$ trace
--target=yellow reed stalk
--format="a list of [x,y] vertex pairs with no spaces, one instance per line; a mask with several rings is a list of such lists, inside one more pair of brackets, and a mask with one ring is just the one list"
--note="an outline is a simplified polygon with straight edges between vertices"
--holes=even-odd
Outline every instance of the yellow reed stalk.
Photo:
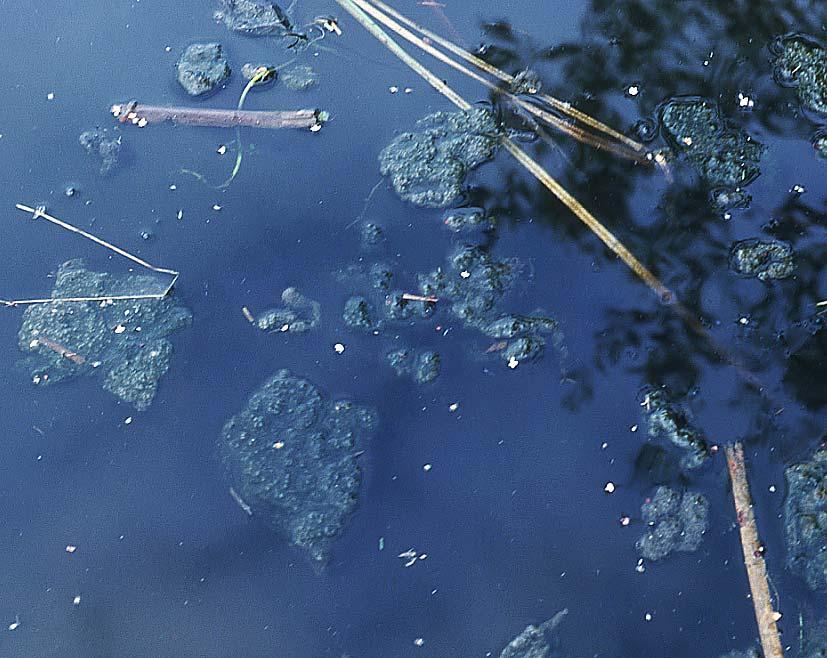
[[782,616],[773,608],[769,587],[767,571],[761,544],[759,540],[746,471],[743,447],[740,442],[725,447],[728,468],[732,485],[733,498],[740,531],[740,536],[744,561],[747,572],[760,639],[764,658],[783,658],[784,654],[776,621]]
[[[380,0],[368,0],[374,5],[401,23],[425,36],[430,40],[480,69],[509,84],[514,83],[514,77],[469,52],[445,38],[419,25]],[[621,142],[635,151],[642,152],[646,150],[644,146],[567,103],[544,93],[536,93],[536,97],[546,102],[556,109],[572,117],[594,129],[604,133]]]
[[[499,139],[505,148],[579,219],[646,284],[664,301],[674,301],[674,294],[650,271],[594,216],[538,163],[508,137],[504,136]],[[362,10],[363,0],[336,0],[347,11],[384,45],[437,90],[463,111],[473,107],[444,81],[440,79],[405,51]]]
[[514,104],[564,133],[582,142],[643,164],[649,164],[649,160],[641,153],[625,145],[612,142],[602,136],[587,132],[581,127],[568,122],[522,99],[499,87],[474,71],[457,62],[432,46],[380,11],[364,0],[352,0],[359,8],[411,43],[447,65],[482,84],[494,92],[508,98]]

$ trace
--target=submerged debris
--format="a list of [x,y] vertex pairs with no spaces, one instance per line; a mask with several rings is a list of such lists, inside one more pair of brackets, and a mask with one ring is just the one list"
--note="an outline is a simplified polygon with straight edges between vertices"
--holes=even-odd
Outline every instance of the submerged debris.
[[650,390],[645,392],[643,406],[648,425],[649,436],[656,439],[663,438],[685,452],[680,463],[682,468],[690,469],[699,468],[709,456],[709,448],[707,442],[701,433],[692,423],[686,411],[671,402],[663,391]]
[[372,304],[366,298],[359,296],[353,296],[346,301],[343,314],[343,320],[348,326],[368,331],[372,331],[379,327],[379,322]]
[[326,563],[333,542],[342,531],[349,515],[356,507],[361,480],[361,470],[357,463],[358,447],[369,439],[376,427],[376,416],[371,410],[345,401],[328,401],[312,383],[285,370],[280,370],[252,395],[243,411],[231,418],[224,426],[219,444],[219,453],[228,473],[232,487],[251,509],[253,515],[267,519],[277,531],[292,544],[305,550],[316,565]]
[[307,65],[297,65],[282,71],[281,78],[282,84],[292,91],[303,91],[312,88],[318,84],[318,76],[314,69]]
[[438,112],[428,115],[416,123],[420,131],[400,133],[380,154],[379,158],[381,175],[389,176],[395,192],[402,198],[420,206],[445,207],[454,202],[462,193],[462,186],[467,172],[493,157],[500,132],[493,113],[487,108],[475,108],[469,111],[447,112]]
[[[175,304],[169,297],[160,299],[118,300],[107,302],[66,302],[32,305],[26,309],[18,336],[20,349],[30,355],[22,361],[36,384],[51,384],[84,374],[103,373],[103,388],[139,410],[147,410],[155,396],[159,380],[168,370],[173,350],[172,344],[164,337],[192,322],[190,311]],[[87,270],[82,261],[76,260],[62,264],[56,275],[52,298],[118,296],[152,294],[159,293],[159,281],[151,276],[130,274],[121,277]]]
[[219,43],[206,43],[202,44],[193,44],[187,47],[177,63],[177,80],[190,96],[199,96],[211,92],[229,78],[231,71]]
[[796,88],[799,100],[804,107],[818,113],[827,113],[827,50],[811,38],[802,36],[791,36],[779,40],[774,44],[776,57],[774,64],[775,79],[782,85]]
[[760,174],[758,165],[764,148],[743,131],[727,126],[721,117],[717,106],[705,99],[679,98],[668,101],[661,109],[661,123],[677,151],[684,154],[711,187],[734,188],[748,184]]
[[674,551],[691,552],[697,550],[707,529],[708,501],[703,495],[691,492],[680,493],[662,485],[657,489],[653,498],[645,502],[641,507],[642,517],[649,527],[646,533],[637,540],[636,547],[642,557],[652,561],[661,560]]
[[439,376],[441,360],[439,353],[429,350],[418,351],[410,348],[401,348],[387,354],[387,361],[399,377],[405,375],[412,377],[416,383],[425,383],[433,381]]
[[751,648],[745,651],[739,651],[735,650],[727,653],[719,657],[721,658],[761,658],[761,654],[757,648]]
[[739,274],[755,277],[764,282],[771,280],[788,278],[793,275],[795,269],[792,248],[789,244],[775,240],[748,239],[735,243],[731,248],[730,262],[732,269]]
[[95,128],[95,129],[84,131],[79,137],[79,143],[89,155],[99,158],[100,162],[100,174],[105,175],[111,172],[118,163],[121,147],[121,136],[111,137],[111,133],[106,129]]
[[509,92],[516,95],[521,94],[536,94],[542,89],[542,83],[538,73],[530,69],[525,69],[516,73],[509,85]]
[[243,33],[252,36],[285,36],[292,28],[291,22],[284,11],[275,3],[271,1],[259,2],[252,0],[221,0],[221,9],[215,12],[214,17],[217,21],[223,22],[230,30]]
[[319,303],[308,298],[292,286],[283,291],[281,298],[287,308],[277,308],[263,312],[255,321],[257,326],[264,331],[273,331],[295,333],[303,333],[315,327],[321,319],[321,308]]
[[371,222],[366,222],[361,225],[361,244],[364,249],[369,249],[377,246],[384,242],[385,238],[384,230],[378,224]]
[[550,619],[538,626],[529,625],[505,647],[500,654],[500,658],[552,658],[552,651],[557,649],[559,643],[554,631],[567,614],[568,610],[563,610]]
[[788,468],[785,473],[788,489],[785,504],[785,529],[787,549],[787,564],[792,571],[803,577],[809,587],[813,590],[827,592],[827,449],[821,449],[815,453],[811,461],[794,465]]
[[444,215],[443,223],[452,233],[462,234],[465,239],[477,236],[482,237],[493,232],[495,225],[493,218],[488,215],[482,208],[457,208],[449,211]]

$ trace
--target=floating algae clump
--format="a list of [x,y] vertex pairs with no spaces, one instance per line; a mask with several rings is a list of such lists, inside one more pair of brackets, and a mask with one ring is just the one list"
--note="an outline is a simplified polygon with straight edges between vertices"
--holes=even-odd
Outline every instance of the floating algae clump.
[[788,488],[785,504],[785,530],[787,549],[787,563],[790,569],[803,577],[810,588],[817,591],[827,591],[827,448],[814,453],[813,460],[789,467],[785,473]]
[[99,159],[100,163],[100,167],[99,171],[101,175],[105,175],[111,172],[115,168],[118,163],[122,144],[120,135],[116,137],[111,137],[107,129],[95,129],[84,131],[79,137],[79,143],[89,155],[93,156]]
[[793,250],[789,244],[775,240],[748,239],[734,244],[731,249],[730,262],[732,269],[739,274],[755,277],[764,282],[777,279],[783,279],[792,276],[794,269]]
[[563,610],[550,619],[538,626],[529,625],[505,647],[500,654],[500,658],[553,658],[560,655],[557,651],[559,642],[554,632],[556,628],[567,614],[568,610]]
[[661,123],[677,151],[683,154],[711,187],[735,188],[749,183],[760,174],[758,165],[764,148],[743,131],[727,127],[715,105],[703,99],[674,99],[667,102],[661,110]]
[[313,328],[318,324],[321,318],[321,308],[319,303],[308,298],[292,286],[284,290],[281,297],[285,307],[273,309],[263,312],[256,320],[256,325],[263,331],[273,331],[295,333],[304,333]]
[[292,29],[291,22],[283,10],[275,3],[269,1],[263,2],[258,2],[251,0],[221,0],[221,10],[215,12],[214,16],[216,20],[221,21],[231,30],[253,36],[283,36]]
[[[22,361],[36,384],[50,384],[84,374],[103,373],[103,388],[142,411],[148,408],[155,396],[159,380],[168,371],[173,345],[164,337],[192,322],[190,311],[175,304],[170,297],[159,299],[119,300],[108,302],[64,302],[33,305],[26,309],[18,336],[20,349],[30,355]],[[56,276],[52,298],[148,295],[164,292],[156,277],[141,275],[118,276],[86,270],[81,260],[63,263]]]
[[799,36],[792,36],[780,40],[775,44],[776,58],[774,62],[775,77],[779,84],[796,88],[799,100],[804,107],[819,113],[827,113],[827,49],[810,39]]
[[709,451],[707,443],[700,431],[694,427],[687,413],[675,404],[671,403],[662,391],[651,390],[645,394],[644,405],[644,411],[648,424],[648,433],[653,438],[664,438],[684,452],[680,462],[682,467],[688,469],[693,469],[702,465],[709,455]]
[[402,348],[390,352],[386,357],[389,364],[398,376],[409,375],[416,383],[426,383],[434,380],[439,376],[441,361],[439,353],[429,350],[419,351],[408,348]]
[[493,156],[500,132],[493,113],[487,108],[476,108],[466,111],[433,113],[418,121],[419,131],[400,133],[379,155],[381,174],[390,177],[394,189],[400,197],[420,206],[437,207],[447,207],[462,194],[464,180],[468,172]]
[[316,565],[326,563],[333,542],[343,529],[348,516],[356,506],[362,476],[357,462],[358,448],[373,434],[377,419],[372,411],[346,401],[328,401],[312,383],[285,370],[280,370],[252,395],[243,411],[231,418],[224,426],[219,445],[219,452],[234,491],[254,515],[268,520],[276,530],[292,544],[305,550]]
[[223,52],[222,47],[219,43],[207,43],[203,44],[193,44],[187,47],[177,63],[177,78],[179,83],[190,96],[198,96],[209,93],[228,79],[231,71]]
[[303,91],[311,88],[318,84],[318,76],[313,68],[307,65],[298,65],[287,69],[282,72],[281,77],[282,84],[292,91]]
[[643,519],[649,527],[646,533],[637,540],[636,547],[642,557],[654,561],[663,559],[674,551],[696,551],[707,528],[708,502],[703,495],[690,492],[680,493],[662,485],[657,489],[653,498],[642,505],[641,510]]
[[745,651],[737,651],[737,650],[729,652],[721,656],[720,658],[762,658],[760,653],[756,648],[752,648]]

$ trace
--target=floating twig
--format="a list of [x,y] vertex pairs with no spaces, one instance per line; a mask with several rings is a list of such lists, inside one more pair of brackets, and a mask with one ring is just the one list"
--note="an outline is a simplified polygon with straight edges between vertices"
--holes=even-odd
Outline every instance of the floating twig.
[[161,299],[167,296],[176,283],[180,273],[172,269],[157,267],[138,257],[90,233],[63,221],[47,213],[42,206],[32,207],[18,203],[14,206],[20,210],[31,214],[34,220],[42,218],[66,230],[77,234],[120,255],[153,272],[169,275],[173,278],[163,292],[151,294],[77,297],[9,300],[0,299],[0,305],[11,307],[36,304],[68,302],[103,302],[110,303],[123,300]]
[[732,488],[733,498],[739,527],[742,550],[750,587],[761,644],[764,658],[783,658],[784,654],[776,621],[782,616],[773,607],[769,586],[767,570],[763,554],[763,547],[759,539],[747,477],[743,447],[740,442],[725,447],[727,462]]
[[428,295],[421,295],[407,292],[402,294],[401,299],[409,301],[414,301],[430,303],[438,303],[438,298],[434,296]]
[[142,127],[148,124],[170,121],[179,124],[213,127],[250,127],[272,129],[292,128],[301,129],[313,129],[323,123],[323,113],[315,109],[306,109],[287,111],[248,110],[187,107],[169,107],[140,104],[135,101],[124,103],[118,103],[111,106],[111,112],[122,123],[130,123]]

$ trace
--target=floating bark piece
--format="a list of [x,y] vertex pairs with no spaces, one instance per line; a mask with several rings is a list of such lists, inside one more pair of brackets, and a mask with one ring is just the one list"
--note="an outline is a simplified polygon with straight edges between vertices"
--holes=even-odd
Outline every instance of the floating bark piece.
[[148,124],[169,121],[179,124],[216,127],[235,127],[239,126],[275,129],[286,128],[311,129],[322,124],[323,120],[322,113],[316,109],[306,109],[286,111],[269,111],[203,108],[197,107],[168,107],[140,104],[135,101],[113,104],[110,111],[122,123],[131,123],[142,127]]
[[747,477],[743,446],[739,442],[725,447],[729,473],[732,485],[733,496],[740,533],[744,561],[747,572],[764,658],[783,658],[784,654],[777,625],[780,614],[774,610],[769,589],[767,569],[763,555],[763,547],[759,539]]

